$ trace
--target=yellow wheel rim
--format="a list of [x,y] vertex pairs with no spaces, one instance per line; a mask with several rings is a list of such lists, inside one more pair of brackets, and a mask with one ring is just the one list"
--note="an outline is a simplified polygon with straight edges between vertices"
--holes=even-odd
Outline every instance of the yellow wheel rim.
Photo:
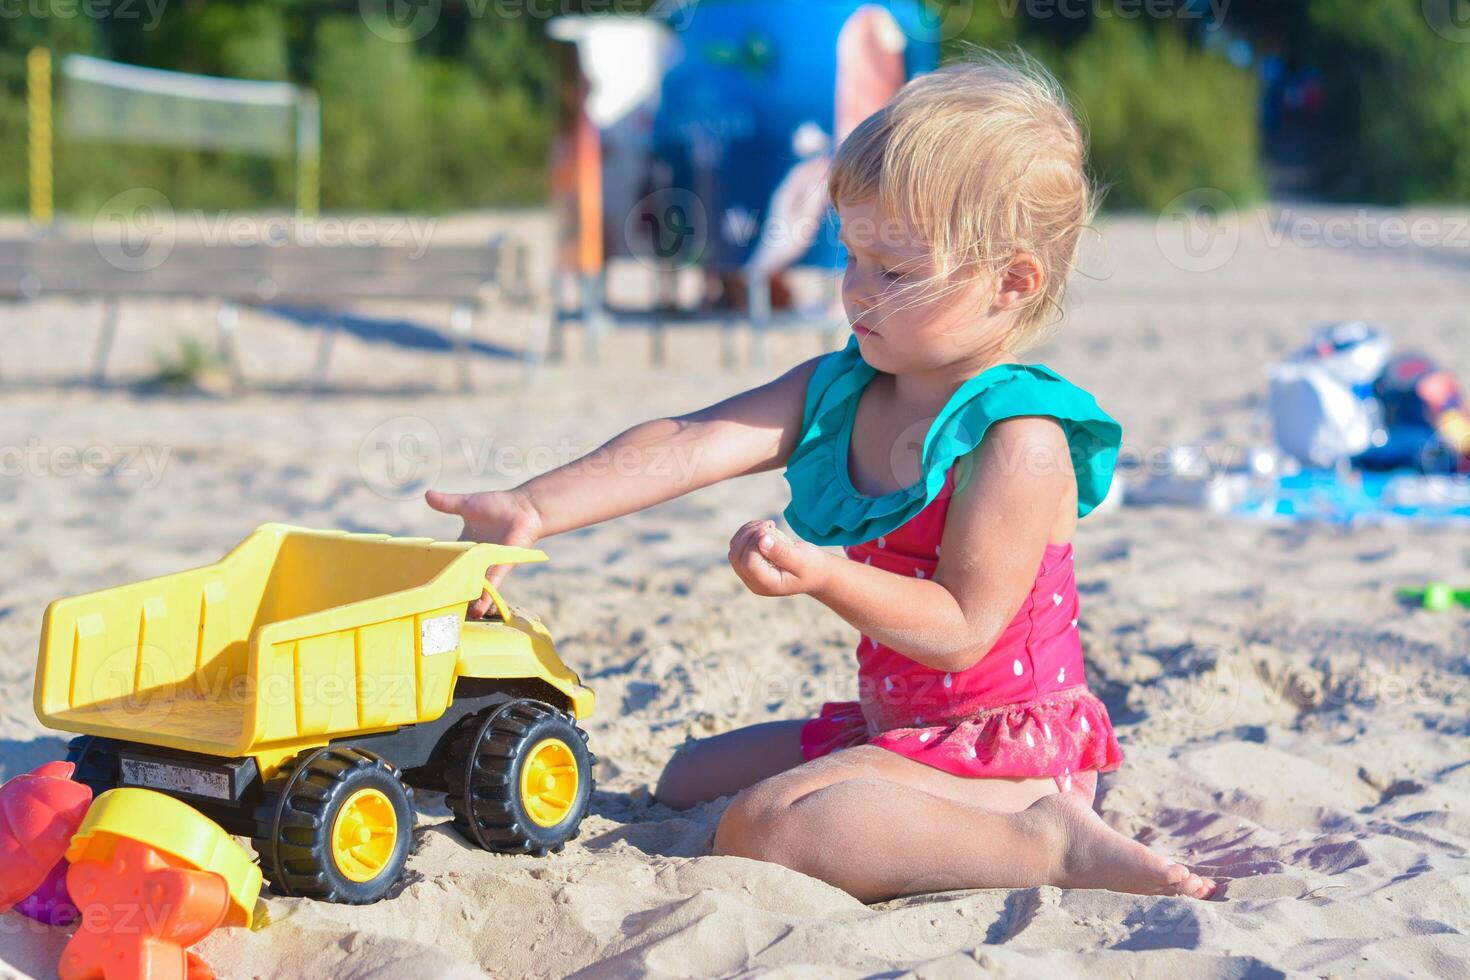
[[353,882],[368,882],[379,876],[389,866],[398,838],[398,819],[391,800],[378,789],[366,788],[352,793],[339,809],[332,826],[331,837],[332,856],[337,869]]
[[536,744],[529,753],[523,765],[520,780],[520,793],[523,806],[530,818],[540,826],[549,827],[559,824],[571,813],[577,796],[580,776],[576,758],[571,749],[564,741],[556,738],[548,738]]

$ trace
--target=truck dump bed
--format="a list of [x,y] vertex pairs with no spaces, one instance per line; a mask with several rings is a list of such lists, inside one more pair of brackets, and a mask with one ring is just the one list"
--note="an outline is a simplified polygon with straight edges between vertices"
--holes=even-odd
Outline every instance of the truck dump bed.
[[545,560],[540,551],[496,545],[317,530],[267,523],[215,564],[52,602],[43,621],[36,688],[36,714],[48,727],[235,758],[335,732],[384,730],[437,717],[451,697],[455,662],[454,651],[467,604],[481,595],[487,566]]

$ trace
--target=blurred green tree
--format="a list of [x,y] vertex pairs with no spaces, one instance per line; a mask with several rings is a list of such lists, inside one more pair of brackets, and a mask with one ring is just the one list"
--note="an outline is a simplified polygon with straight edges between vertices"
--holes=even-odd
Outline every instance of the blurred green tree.
[[[292,81],[318,89],[324,109],[323,206],[328,209],[448,209],[534,203],[542,199],[552,131],[551,62],[544,18],[497,15],[497,6],[444,0],[437,28],[424,37],[390,40],[366,26],[357,3],[323,4],[306,0],[180,0],[165,5],[155,25],[134,0],[95,0],[118,16],[83,17],[77,4],[31,0],[6,10],[0,29],[0,187],[0,210],[22,211],[26,202],[25,109],[25,54],[35,44],[166,69],[243,78]],[[1156,208],[1194,187],[1217,187],[1242,203],[1262,194],[1257,84],[1250,70],[1232,65],[1191,18],[1100,16],[1101,7],[1025,0],[925,0],[954,57],[966,42],[995,47],[1018,45],[1050,65],[1068,88],[1091,134],[1094,168],[1116,208]],[[1436,32],[1432,13],[1464,0],[1235,0],[1227,9],[1226,32],[1279,46],[1284,32],[1291,62],[1322,70],[1327,108],[1321,136],[1310,141],[1313,191],[1386,203],[1470,199],[1470,49],[1451,24]],[[56,152],[58,206],[83,214],[122,189],[142,186],[164,189],[179,208],[286,208],[293,199],[292,162],[151,147],[88,146],[61,141]],[[565,9],[606,10],[606,4],[569,0]],[[1176,11],[1199,0],[1171,0]]]
[[1222,190],[1240,205],[1261,197],[1263,185],[1259,161],[1258,93],[1254,77],[1188,36],[1184,26],[1192,21],[1092,17],[1087,5],[1073,5],[1064,17],[1058,4],[999,3],[992,5],[948,0],[936,14],[940,23],[965,26],[946,47],[946,57],[963,57],[968,44],[994,48],[1018,46],[1045,63],[1062,82],[1089,135],[1091,169],[1107,191],[1103,204],[1108,208],[1158,210],[1186,191],[1207,187]]
[[1058,68],[1090,135],[1092,170],[1108,189],[1107,204],[1115,208],[1143,208],[1157,212],[1181,194],[1200,188],[1216,188],[1241,205],[1257,200],[1264,192],[1259,160],[1258,90],[1255,78],[1217,53],[1193,46],[1170,24],[1151,31],[1129,22],[1109,20],[1100,23],[1061,57]]
[[1470,32],[1450,21],[1435,23],[1436,14],[1448,15],[1459,0],[1420,3],[1403,0],[1313,0],[1310,7],[1312,57],[1323,71],[1327,105],[1326,146],[1317,166],[1318,186],[1332,195],[1388,203],[1439,201],[1470,201]]
[[438,150],[430,144],[431,120],[424,110],[428,100],[429,74],[410,44],[386,41],[355,19],[335,19],[321,25],[317,39],[318,56],[313,79],[321,101],[323,134],[322,195],[325,210],[406,209],[418,206],[421,193],[434,193],[431,160]]

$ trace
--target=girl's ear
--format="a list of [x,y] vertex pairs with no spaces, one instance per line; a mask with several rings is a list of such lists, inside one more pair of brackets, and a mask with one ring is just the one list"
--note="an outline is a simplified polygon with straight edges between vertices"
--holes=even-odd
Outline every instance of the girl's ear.
[[1036,257],[1025,251],[1016,254],[1000,275],[995,304],[1001,310],[1008,310],[1024,306],[1040,295],[1044,285],[1045,273]]

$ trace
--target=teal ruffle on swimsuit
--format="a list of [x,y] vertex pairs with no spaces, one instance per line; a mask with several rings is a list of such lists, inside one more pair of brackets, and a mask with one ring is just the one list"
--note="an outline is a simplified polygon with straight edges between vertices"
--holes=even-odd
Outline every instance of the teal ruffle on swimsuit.
[[844,348],[820,359],[808,383],[803,420],[803,435],[784,471],[793,498],[783,514],[791,528],[803,538],[818,545],[855,545],[894,531],[918,513],[938,495],[954,462],[977,447],[992,423],[1016,416],[1048,416],[1059,420],[1068,440],[1078,483],[1078,514],[1083,517],[1101,503],[1110,485],[1121,442],[1121,427],[1100,408],[1093,397],[1043,365],[1000,364],[961,384],[929,427],[923,446],[923,477],[911,486],[876,498],[860,494],[851,483],[848,467],[849,447],[853,421],[862,390],[878,372],[862,359],[856,336]]

